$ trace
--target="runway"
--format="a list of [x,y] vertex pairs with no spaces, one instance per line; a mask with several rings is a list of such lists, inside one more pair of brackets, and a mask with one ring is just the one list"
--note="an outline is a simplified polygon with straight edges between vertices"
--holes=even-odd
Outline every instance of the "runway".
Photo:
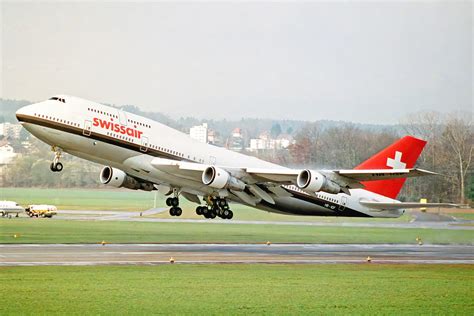
[[371,258],[371,264],[384,263],[409,264],[474,264],[474,246],[462,245],[421,245],[387,244],[376,245],[360,244],[214,244],[61,244],[30,244],[12,245],[2,244],[0,248],[0,266],[36,266],[53,265],[64,266],[115,265],[149,265],[170,264],[170,258],[174,259],[176,264],[246,264],[250,263],[319,264],[351,263],[368,264],[367,257]]

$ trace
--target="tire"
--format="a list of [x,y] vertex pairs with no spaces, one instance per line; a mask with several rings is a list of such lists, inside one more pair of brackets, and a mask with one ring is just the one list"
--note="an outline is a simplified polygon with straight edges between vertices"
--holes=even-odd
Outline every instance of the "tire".
[[196,214],[198,215],[202,215],[202,210],[201,206],[198,206],[196,209]]
[[229,212],[229,214],[227,218],[228,220],[229,218],[229,220],[233,218],[233,213],[230,209]]
[[222,200],[219,200],[217,204],[222,208],[226,206],[226,204],[227,204],[225,200],[221,199]]
[[181,216],[182,214],[182,209],[178,207],[178,208],[175,209],[175,216]]
[[55,167],[56,171],[57,172],[61,172],[63,170],[63,166],[62,163],[58,162]]
[[171,209],[170,207],[169,213],[171,216],[175,216],[175,209],[173,206]]
[[50,165],[50,169],[52,172],[56,172],[55,166],[54,163],[51,163]]
[[166,200],[166,204],[167,206],[171,206],[171,198],[167,198]]
[[179,205],[179,199],[175,197],[176,198],[172,198],[170,204],[171,202],[171,206],[176,207]]
[[222,218],[227,219],[229,218],[230,212],[229,210],[224,210],[222,216]]
[[208,216],[210,216],[207,218],[213,219],[217,216],[215,211],[210,211]]

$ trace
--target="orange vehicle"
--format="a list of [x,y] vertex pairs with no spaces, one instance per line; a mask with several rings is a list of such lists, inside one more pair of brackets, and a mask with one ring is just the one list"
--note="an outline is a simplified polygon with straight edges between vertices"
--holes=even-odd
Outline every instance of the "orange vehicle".
[[51,218],[52,216],[57,214],[57,210],[56,206],[52,205],[29,205],[25,210],[28,216],[33,217],[44,217]]

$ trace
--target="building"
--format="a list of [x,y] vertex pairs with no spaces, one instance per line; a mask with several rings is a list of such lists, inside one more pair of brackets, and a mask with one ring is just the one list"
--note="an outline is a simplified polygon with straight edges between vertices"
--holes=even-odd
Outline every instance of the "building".
[[232,132],[232,133],[227,142],[227,148],[234,151],[242,151],[244,147],[244,139],[242,131],[240,128],[235,128]]
[[278,150],[287,148],[294,142],[293,139],[290,135],[282,134],[275,139],[271,138],[270,134],[268,132],[264,132],[258,136],[260,138],[250,139],[250,145],[247,150],[255,152],[265,150]]
[[10,146],[6,139],[2,139],[4,140],[0,140],[0,186],[4,186],[4,179],[5,173],[9,165],[11,165],[14,161],[14,160],[18,155],[18,154],[14,152],[14,147]]
[[8,139],[19,139],[22,128],[22,124],[14,124],[6,122],[7,123],[1,123],[0,126],[0,136],[2,136]]
[[207,132],[208,138],[208,143],[213,145],[222,146],[222,140],[218,132],[211,129],[208,129],[208,134]]
[[1,141],[0,142],[0,166],[7,165],[11,163],[17,155],[14,151],[13,147],[5,140]]
[[203,143],[207,143],[208,141],[208,127],[207,123],[203,123],[203,124],[198,126],[194,126],[190,128],[190,136],[191,138]]

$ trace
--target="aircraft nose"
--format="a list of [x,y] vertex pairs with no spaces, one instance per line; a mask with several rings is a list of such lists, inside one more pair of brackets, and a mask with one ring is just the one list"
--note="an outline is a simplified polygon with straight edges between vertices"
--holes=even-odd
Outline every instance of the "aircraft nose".
[[20,123],[23,122],[24,122],[24,120],[27,116],[31,115],[32,105],[26,105],[28,106],[21,107],[21,108],[17,110],[15,114],[17,119]]

